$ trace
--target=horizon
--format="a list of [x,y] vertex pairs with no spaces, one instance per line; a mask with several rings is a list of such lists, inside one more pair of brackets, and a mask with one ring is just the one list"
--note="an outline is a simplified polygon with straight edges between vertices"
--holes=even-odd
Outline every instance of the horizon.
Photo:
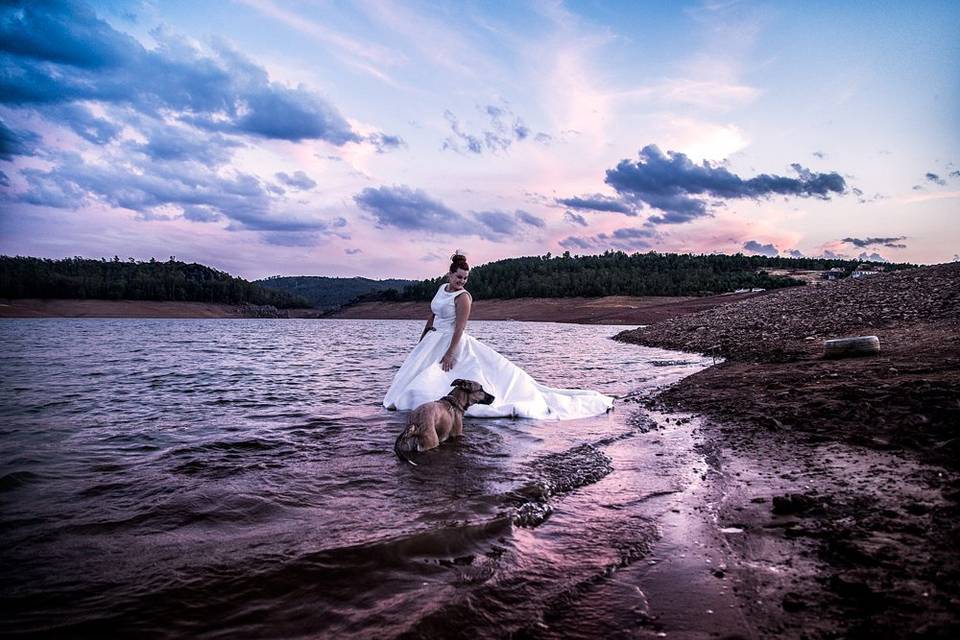
[[0,253],[58,259],[85,254],[194,261],[251,280],[290,275],[423,280],[445,272],[453,249],[463,247],[472,265],[519,257],[615,251],[831,258],[933,264],[960,260],[960,227],[955,221],[960,193],[960,40],[960,4],[945,1],[896,6],[729,2],[645,3],[535,2],[512,5],[359,2],[346,5],[262,0],[191,4],[107,2],[11,3],[0,8],[0,198]]

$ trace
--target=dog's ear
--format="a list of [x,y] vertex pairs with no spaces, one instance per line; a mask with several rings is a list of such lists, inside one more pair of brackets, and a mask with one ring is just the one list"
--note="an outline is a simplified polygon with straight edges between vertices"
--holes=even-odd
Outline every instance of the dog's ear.
[[459,388],[464,386],[464,384],[468,381],[466,381],[462,379],[457,379],[452,382],[450,386]]

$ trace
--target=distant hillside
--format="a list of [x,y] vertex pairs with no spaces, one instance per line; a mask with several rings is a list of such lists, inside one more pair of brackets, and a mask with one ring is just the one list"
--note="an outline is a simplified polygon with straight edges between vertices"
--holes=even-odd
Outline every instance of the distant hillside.
[[0,256],[0,298],[135,300],[209,302],[207,303],[270,305],[280,308],[309,307],[307,300],[288,293],[265,288],[204,265],[180,262],[176,260],[139,262],[131,258],[124,262],[118,257],[97,260],[78,257],[58,260],[23,257]]
[[[616,295],[629,296],[676,296],[707,295],[753,288],[771,289],[803,285],[802,281],[782,275],[773,275],[767,270],[828,270],[836,266],[849,274],[860,261],[711,254],[707,255],[646,253],[629,254],[609,251],[601,255],[572,256],[566,251],[561,257],[551,255],[505,259],[477,266],[471,270],[468,288],[476,299],[596,297]],[[431,299],[443,278],[415,282],[404,290],[384,291],[365,296],[365,300],[389,300],[406,301]],[[884,264],[885,269],[894,270],[916,266],[905,264]]]
[[275,276],[255,281],[255,284],[274,290],[302,297],[308,301],[311,306],[325,310],[335,309],[361,296],[390,289],[402,290],[416,281],[396,279],[376,280],[361,277],[343,278],[316,276]]

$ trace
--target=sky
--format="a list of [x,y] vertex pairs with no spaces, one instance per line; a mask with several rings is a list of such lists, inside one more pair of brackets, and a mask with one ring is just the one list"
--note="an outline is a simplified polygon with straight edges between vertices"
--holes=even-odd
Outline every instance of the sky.
[[0,254],[47,257],[168,258],[201,263],[250,279],[276,275],[304,275],[427,278],[444,273],[456,248],[475,265],[515,256],[603,253],[608,250],[842,257],[930,264],[960,259],[960,2],[759,2],[728,0],[689,2],[430,2],[379,0],[153,0],[119,2],[4,2],[0,7]]

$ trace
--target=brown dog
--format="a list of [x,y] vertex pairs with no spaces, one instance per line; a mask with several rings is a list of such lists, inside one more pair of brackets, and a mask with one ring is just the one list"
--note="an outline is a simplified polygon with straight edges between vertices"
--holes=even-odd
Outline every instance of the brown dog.
[[462,435],[462,423],[464,412],[473,404],[491,404],[496,397],[484,391],[481,385],[475,381],[456,379],[451,385],[455,389],[440,400],[424,403],[410,412],[407,419],[407,426],[395,440],[395,452],[399,458],[416,465],[404,453],[421,452],[434,448],[452,436]]

